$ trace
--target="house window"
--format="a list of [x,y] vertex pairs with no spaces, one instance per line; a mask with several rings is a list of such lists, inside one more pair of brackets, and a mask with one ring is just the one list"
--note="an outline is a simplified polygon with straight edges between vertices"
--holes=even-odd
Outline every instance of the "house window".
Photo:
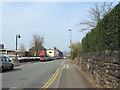
[[51,53],[53,52],[48,52]]

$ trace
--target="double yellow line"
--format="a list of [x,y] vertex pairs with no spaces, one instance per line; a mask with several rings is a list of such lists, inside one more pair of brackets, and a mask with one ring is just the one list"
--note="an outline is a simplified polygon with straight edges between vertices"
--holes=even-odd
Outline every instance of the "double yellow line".
[[48,88],[54,81],[58,75],[60,71],[60,69],[57,69],[56,71],[51,78],[42,88]]
[[60,64],[63,65],[65,61],[64,61]]
[[[58,75],[60,71],[60,69],[57,69],[56,71],[50,79],[42,88],[48,88],[54,81]],[[65,61],[64,61],[60,64],[63,65]],[[41,90],[41,89],[40,88],[40,90]]]

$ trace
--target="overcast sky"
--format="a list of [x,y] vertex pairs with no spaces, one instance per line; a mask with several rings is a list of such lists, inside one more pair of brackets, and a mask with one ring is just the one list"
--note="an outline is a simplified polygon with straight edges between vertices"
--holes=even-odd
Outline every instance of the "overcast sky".
[[34,34],[38,34],[44,37],[45,41],[44,45],[46,49],[53,48],[55,46],[62,51],[69,51],[69,48],[68,48],[70,41],[70,33],[68,30],[70,27],[72,30],[72,41],[73,43],[77,42],[81,42],[81,41],[84,36],[84,34],[79,31],[80,26],[76,25],[83,19],[88,19],[88,15],[87,17],[88,12],[93,5],[94,7],[95,2],[30,2],[13,2],[8,2],[2,4],[2,42],[5,46],[5,48],[10,49],[15,49],[15,35],[20,33],[21,37],[18,41],[18,48],[19,48],[21,43],[24,43],[26,49],[28,50],[30,47],[30,42],[32,39],[32,35]]

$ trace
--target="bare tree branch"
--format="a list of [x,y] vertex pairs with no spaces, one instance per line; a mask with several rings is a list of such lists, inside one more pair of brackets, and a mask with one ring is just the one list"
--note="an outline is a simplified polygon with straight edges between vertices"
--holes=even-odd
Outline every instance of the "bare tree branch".
[[33,47],[32,50],[32,52],[36,52],[36,56],[38,56],[38,51],[42,46],[44,42],[44,38],[42,36],[35,34],[33,36],[33,40],[30,42],[32,47]]
[[90,9],[88,13],[89,13],[88,16],[90,19],[91,20],[84,20],[78,24],[85,27],[83,29],[82,27],[80,31],[83,32],[87,30],[91,30],[92,28],[96,27],[97,23],[98,25],[99,20],[101,20],[105,15],[111,11],[113,6],[113,2],[109,3],[111,2],[105,2],[102,4],[101,5],[96,3],[95,6]]
[[25,51],[26,50],[25,47],[24,43],[21,43],[20,48],[21,51]]

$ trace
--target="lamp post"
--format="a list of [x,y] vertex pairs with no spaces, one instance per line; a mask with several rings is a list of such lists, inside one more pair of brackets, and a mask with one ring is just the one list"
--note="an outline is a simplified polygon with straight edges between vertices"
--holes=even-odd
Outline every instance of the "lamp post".
[[17,50],[18,38],[22,38],[21,37],[20,35],[16,35],[16,59],[18,59],[17,56]]
[[72,31],[73,30],[69,29],[70,33],[70,59],[71,57],[71,50],[72,38]]

